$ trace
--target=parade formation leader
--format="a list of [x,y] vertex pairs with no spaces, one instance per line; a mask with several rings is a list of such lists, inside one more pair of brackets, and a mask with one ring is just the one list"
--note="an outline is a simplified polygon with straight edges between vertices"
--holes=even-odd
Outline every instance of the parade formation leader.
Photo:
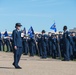
[[13,39],[13,43],[14,53],[14,59],[13,66],[17,69],[23,69],[17,64],[19,63],[22,52],[22,41],[21,34],[21,30],[20,30],[22,25],[20,24],[22,23],[16,23],[15,28],[15,30],[13,30],[12,35]]

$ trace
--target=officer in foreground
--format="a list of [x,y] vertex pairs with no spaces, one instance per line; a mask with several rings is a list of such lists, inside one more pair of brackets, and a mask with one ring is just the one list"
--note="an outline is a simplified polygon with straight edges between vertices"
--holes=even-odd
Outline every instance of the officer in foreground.
[[14,49],[13,53],[14,51],[14,59],[13,66],[17,69],[21,69],[21,67],[17,64],[19,63],[22,52],[22,44],[21,31],[20,29],[22,25],[20,23],[16,23],[15,28],[17,29],[13,30],[12,36],[13,40],[13,45]]

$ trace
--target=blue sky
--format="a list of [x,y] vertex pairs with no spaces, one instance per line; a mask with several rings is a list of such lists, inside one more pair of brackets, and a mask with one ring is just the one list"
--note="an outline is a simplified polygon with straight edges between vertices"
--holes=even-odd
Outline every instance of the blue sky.
[[45,29],[47,32],[52,30],[50,30],[51,25],[55,22],[54,21],[55,19],[56,26],[58,31],[62,31],[64,25],[67,25],[68,26],[68,30],[69,29],[76,27],[76,0],[0,0],[0,31],[5,31],[6,28],[8,31],[12,31],[14,29],[15,25],[16,22],[20,22],[23,25],[22,28],[25,27],[26,27],[26,29],[27,31],[30,27],[31,25],[35,31],[37,31],[41,32],[42,29]]

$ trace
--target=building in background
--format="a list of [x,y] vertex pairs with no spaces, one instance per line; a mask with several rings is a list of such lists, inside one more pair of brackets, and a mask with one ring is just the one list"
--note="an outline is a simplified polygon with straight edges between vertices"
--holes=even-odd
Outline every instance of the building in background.
[[76,32],[76,28],[72,28],[74,29],[69,29],[70,32]]

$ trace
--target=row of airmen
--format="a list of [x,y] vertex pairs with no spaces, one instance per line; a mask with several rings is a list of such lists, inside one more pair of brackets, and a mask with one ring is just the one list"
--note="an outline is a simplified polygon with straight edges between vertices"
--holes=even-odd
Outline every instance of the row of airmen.
[[3,33],[2,35],[0,31],[0,52],[1,51],[11,52],[12,50],[12,45],[11,44],[12,40],[11,36],[8,35],[7,31],[5,31],[4,35]]
[[[26,34],[22,39],[23,39],[23,53],[24,55],[28,55],[29,54],[31,56],[37,55],[41,57],[42,58],[52,57],[52,58],[56,59],[56,57],[63,58],[61,57],[65,58],[62,60],[67,61],[72,60],[76,58],[76,37],[74,32],[70,33],[67,31],[67,26],[65,26],[63,27],[64,33],[63,34],[59,33],[60,34],[55,34],[50,32],[47,36],[45,33],[45,30],[42,30],[42,34],[38,34],[29,36],[29,38]],[[1,39],[1,33],[0,36],[0,51],[3,49],[4,52],[6,48],[7,50],[5,51],[9,52],[13,52],[13,44],[12,40],[14,40],[10,37],[5,38]],[[7,34],[6,36],[8,36]]]

